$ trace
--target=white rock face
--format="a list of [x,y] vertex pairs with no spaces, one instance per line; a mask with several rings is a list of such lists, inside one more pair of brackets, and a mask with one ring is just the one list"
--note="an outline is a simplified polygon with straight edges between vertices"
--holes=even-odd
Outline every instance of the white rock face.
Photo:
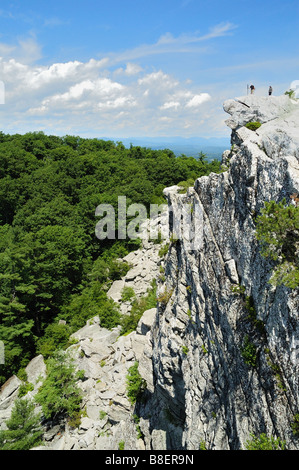
[[[152,330],[154,382],[155,389],[147,408],[153,410],[150,423],[143,423],[146,443],[154,448],[199,449],[203,441],[208,449],[243,449],[251,433],[258,435],[262,433],[285,440],[289,449],[298,449],[298,441],[292,433],[291,424],[299,408],[298,395],[298,357],[293,346],[299,343],[298,315],[299,309],[298,289],[292,291],[283,287],[274,288],[269,283],[272,266],[261,255],[255,236],[255,217],[264,205],[264,201],[290,199],[291,194],[299,193],[299,110],[297,102],[293,102],[287,96],[263,98],[249,96],[226,102],[223,108],[232,116],[228,123],[232,129],[232,151],[224,156],[230,168],[224,173],[198,179],[195,184],[195,194],[179,195],[175,189],[166,192],[170,206],[177,208],[198,198],[204,214],[203,231],[204,235],[203,248],[191,252],[183,239],[171,246],[166,263],[166,285],[174,291],[166,306],[161,305]],[[247,365],[242,354],[246,338],[256,347],[257,361],[255,367]],[[257,321],[251,321],[245,302],[246,296],[254,306]],[[258,120],[264,124],[255,132],[243,127],[245,123]],[[231,291],[239,285],[245,289],[245,294]]]
[[235,123],[234,130],[237,125],[242,126],[251,121],[258,121],[262,123],[265,123],[281,119],[285,116],[292,114],[298,106],[297,102],[284,95],[280,96],[258,97],[254,95],[250,95],[234,99],[227,100],[223,105],[224,111],[231,115],[231,119],[227,121],[230,125],[232,119]]
[[159,265],[161,260],[159,256],[160,244],[157,244],[144,240],[141,249],[135,251],[128,254],[124,259],[124,260],[132,266],[126,275],[120,280],[114,282],[106,295],[120,305],[121,314],[129,314],[131,309],[131,303],[121,302],[122,292],[125,287],[133,288],[137,298],[144,296],[151,287],[152,281],[156,279],[159,273]]
[[[10,418],[12,409],[15,401],[19,395],[19,389],[22,383],[22,381],[17,376],[13,376],[0,388],[0,430],[3,430],[7,428],[5,422]],[[34,388],[26,395],[26,398],[33,398],[37,392],[42,383],[43,378],[45,378],[46,374],[46,366],[44,362],[43,356],[39,355],[30,361],[25,370],[26,370],[28,382],[32,384]]]

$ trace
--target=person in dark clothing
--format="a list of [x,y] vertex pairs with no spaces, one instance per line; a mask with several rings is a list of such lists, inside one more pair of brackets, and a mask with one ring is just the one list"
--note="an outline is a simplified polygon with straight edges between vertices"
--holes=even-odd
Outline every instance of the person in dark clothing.
[[252,85],[250,86],[251,94],[253,94],[255,89],[254,85]]
[[269,96],[271,96],[273,91],[272,86],[270,86],[269,89]]

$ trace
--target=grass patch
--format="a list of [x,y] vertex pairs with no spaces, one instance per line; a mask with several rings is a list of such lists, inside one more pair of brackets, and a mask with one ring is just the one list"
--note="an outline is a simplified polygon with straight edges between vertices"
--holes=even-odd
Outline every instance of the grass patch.
[[246,124],[245,127],[253,131],[256,131],[260,126],[261,128],[261,123],[259,122],[250,122]]

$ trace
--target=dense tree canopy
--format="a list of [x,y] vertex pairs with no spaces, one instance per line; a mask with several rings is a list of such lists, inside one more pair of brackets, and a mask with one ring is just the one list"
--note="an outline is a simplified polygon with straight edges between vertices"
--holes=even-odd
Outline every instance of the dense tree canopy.
[[[126,196],[127,204],[142,203],[148,208],[151,203],[165,203],[162,193],[163,188],[190,179],[195,179],[212,171],[219,172],[220,162],[207,163],[203,158],[177,157],[169,150],[155,150],[132,146],[127,150],[122,143],[95,139],[84,139],[74,136],[57,137],[38,132],[21,135],[0,134],[0,338],[5,347],[5,364],[0,366],[0,383],[26,365],[38,351],[51,353],[57,348],[67,344],[67,336],[93,315],[100,315],[102,324],[108,328],[120,323],[120,315],[115,305],[106,296],[107,286],[128,268],[115,260],[137,246],[128,240],[98,240],[95,235],[95,208],[102,203],[112,204],[117,212],[117,196]],[[66,319],[67,326],[54,327],[60,319]]]

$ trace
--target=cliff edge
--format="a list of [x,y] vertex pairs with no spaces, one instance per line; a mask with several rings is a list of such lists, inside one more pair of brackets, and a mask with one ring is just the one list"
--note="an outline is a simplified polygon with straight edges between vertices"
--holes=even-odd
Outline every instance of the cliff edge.
[[[170,206],[177,209],[187,204],[200,206],[203,214],[203,228],[194,226],[194,230],[202,230],[203,241],[200,248],[192,250],[183,237],[171,244],[166,263],[166,280],[159,292],[170,292],[168,303],[159,304],[155,323],[152,328],[153,366],[155,390],[143,414],[151,410],[151,419],[143,422],[142,429],[148,440],[147,446],[152,448],[191,449],[242,450],[252,434],[258,437],[261,433],[284,440],[288,449],[299,449],[298,440],[292,431],[292,424],[299,409],[298,396],[298,350],[299,336],[298,315],[299,307],[298,290],[269,284],[272,266],[267,259],[263,258],[255,235],[256,217],[264,206],[265,201],[280,201],[285,197],[288,203],[292,194],[299,193],[299,104],[287,96],[263,98],[248,96],[224,102],[224,110],[232,116],[226,122],[232,130],[232,148],[223,154],[227,171],[198,179],[185,195],[178,194],[175,188],[165,191]],[[255,131],[248,129],[244,124],[259,121],[262,125]],[[255,361],[246,360],[245,349],[250,347]]]

